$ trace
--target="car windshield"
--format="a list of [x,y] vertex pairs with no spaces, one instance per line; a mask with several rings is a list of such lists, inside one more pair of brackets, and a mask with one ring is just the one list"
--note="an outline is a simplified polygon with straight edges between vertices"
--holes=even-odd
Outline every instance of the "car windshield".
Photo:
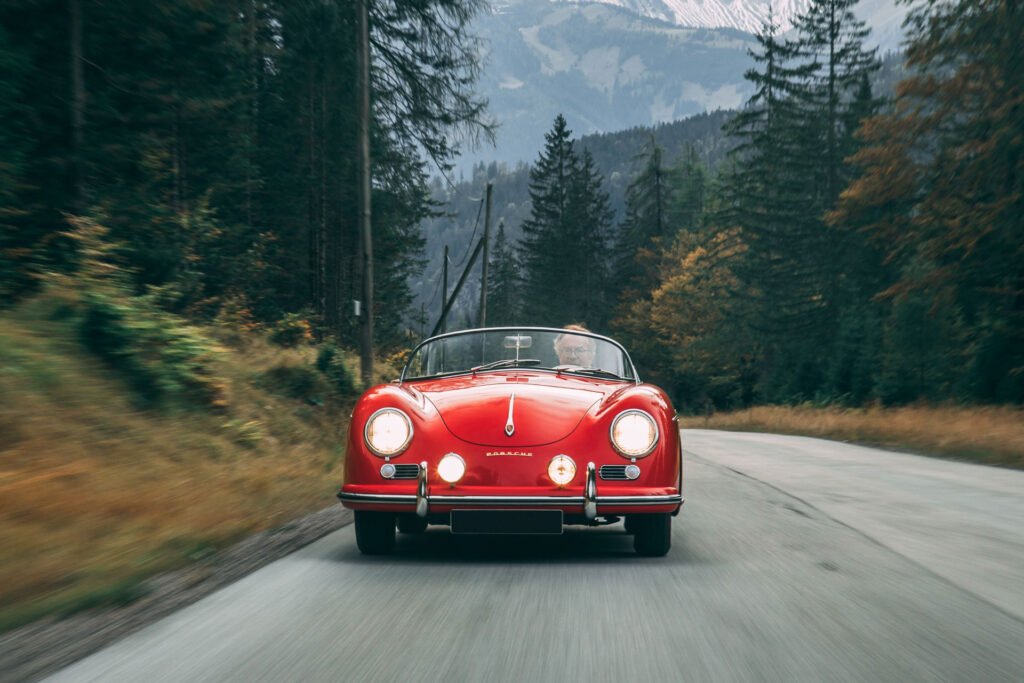
[[460,373],[519,368],[542,369],[588,376],[632,381],[636,379],[632,363],[622,347],[608,339],[587,333],[570,330],[526,328],[493,328],[454,333],[430,339],[413,351],[403,372],[403,379],[413,379]]

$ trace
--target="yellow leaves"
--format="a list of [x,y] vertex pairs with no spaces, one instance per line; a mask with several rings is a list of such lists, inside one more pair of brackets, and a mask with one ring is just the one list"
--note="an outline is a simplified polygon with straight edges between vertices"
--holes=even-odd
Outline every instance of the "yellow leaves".
[[[745,248],[739,240],[739,230],[731,229],[722,231],[704,239],[681,239],[658,255],[656,287],[646,296],[634,298],[619,321],[637,339],[645,339],[659,357],[665,357],[676,372],[688,372],[720,374],[724,365],[729,365],[732,361],[720,343],[731,323],[731,292],[737,289],[738,283],[731,270],[732,262]],[[650,263],[654,254],[645,254],[643,259]]]

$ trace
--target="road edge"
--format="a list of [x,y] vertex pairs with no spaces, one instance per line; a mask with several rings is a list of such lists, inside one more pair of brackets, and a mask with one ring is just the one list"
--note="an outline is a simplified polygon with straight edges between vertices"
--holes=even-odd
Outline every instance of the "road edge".
[[0,681],[37,681],[135,632],[352,522],[353,513],[338,503],[273,529],[255,534],[188,567],[152,577],[143,584],[143,598],[122,607],[91,610],[64,617],[49,617],[0,635]]

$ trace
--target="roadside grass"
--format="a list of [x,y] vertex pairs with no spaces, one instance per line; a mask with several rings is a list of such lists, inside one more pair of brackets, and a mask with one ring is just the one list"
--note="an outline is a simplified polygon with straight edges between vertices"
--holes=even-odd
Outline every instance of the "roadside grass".
[[63,317],[59,300],[51,297],[0,314],[0,549],[0,631],[52,614],[65,614],[96,605],[125,603],[140,597],[144,578],[194,562],[252,533],[274,527],[336,502],[352,397],[343,397],[317,381],[297,392],[267,380],[275,368],[312,369],[317,350],[309,346],[285,349],[269,344],[260,333],[207,329],[225,347],[211,363],[225,394],[217,407],[192,407],[172,404],[142,408],[125,379],[81,346],[70,318]]
[[967,407],[951,405],[912,405],[903,407],[854,409],[771,406],[756,407],[741,411],[714,414],[709,417],[680,417],[679,425],[684,428],[763,432],[810,436],[860,443],[1019,469],[1024,469],[1024,409],[1013,407]]

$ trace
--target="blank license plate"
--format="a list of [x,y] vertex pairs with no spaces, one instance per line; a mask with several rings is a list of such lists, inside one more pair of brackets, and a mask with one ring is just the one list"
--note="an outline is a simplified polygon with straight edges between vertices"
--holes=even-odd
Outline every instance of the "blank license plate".
[[451,532],[458,534],[561,534],[563,529],[563,512],[559,510],[454,510],[450,512]]

